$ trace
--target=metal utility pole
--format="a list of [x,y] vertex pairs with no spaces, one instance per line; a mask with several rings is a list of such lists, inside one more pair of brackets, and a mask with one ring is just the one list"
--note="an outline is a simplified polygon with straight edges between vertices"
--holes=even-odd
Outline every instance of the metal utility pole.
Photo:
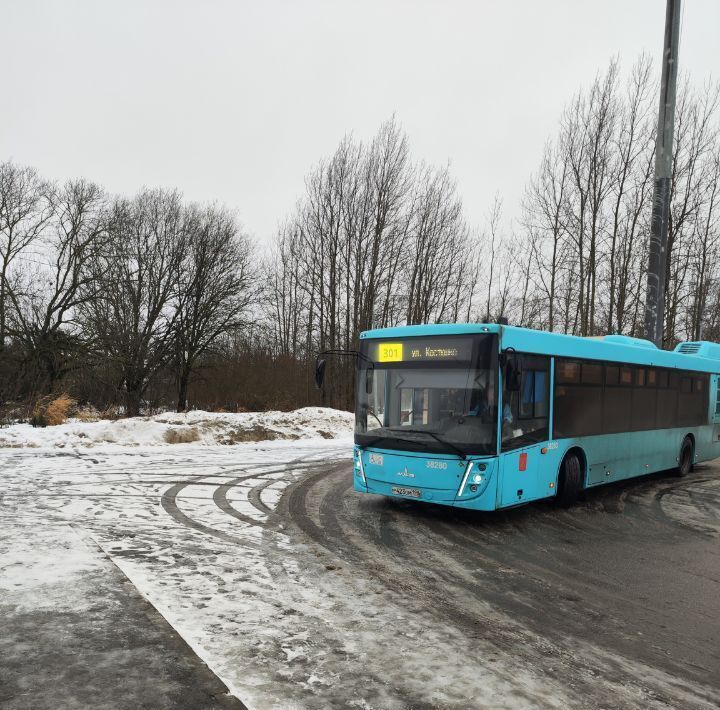
[[645,316],[645,336],[662,348],[666,281],[666,269],[673,141],[681,9],[681,0],[667,0],[664,40],[660,99],[655,161],[655,172],[648,265]]

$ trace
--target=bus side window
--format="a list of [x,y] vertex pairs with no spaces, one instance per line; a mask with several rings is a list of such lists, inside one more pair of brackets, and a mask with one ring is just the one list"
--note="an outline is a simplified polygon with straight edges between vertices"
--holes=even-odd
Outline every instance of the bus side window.
[[658,377],[657,406],[657,427],[661,429],[677,426],[678,412],[678,397],[676,375],[666,370],[661,370]]
[[619,433],[631,430],[632,396],[633,370],[629,367],[625,366],[607,365],[606,370],[605,385],[601,407],[602,415],[602,433]]
[[524,370],[522,380],[519,419],[527,419],[548,417],[548,373],[545,371],[533,370]]
[[519,392],[503,390],[502,436],[503,450],[509,450],[544,440],[548,437],[549,389],[549,358],[525,355],[521,356],[522,377]]
[[656,426],[658,395],[654,384],[656,380],[655,371],[640,367],[635,370],[636,379],[632,397],[632,404],[631,427],[633,431],[654,430]]
[[[587,361],[578,364],[580,376],[573,380],[556,376],[553,433],[553,438],[599,434],[601,430],[603,367],[602,363]],[[556,358],[556,371],[567,367],[568,362]]]

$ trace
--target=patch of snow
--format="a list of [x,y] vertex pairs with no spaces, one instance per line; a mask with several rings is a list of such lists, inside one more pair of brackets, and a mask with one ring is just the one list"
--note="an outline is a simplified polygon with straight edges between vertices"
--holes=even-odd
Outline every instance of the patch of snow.
[[229,445],[270,440],[333,439],[351,434],[354,420],[353,413],[322,407],[307,407],[289,412],[214,413],[202,411],[193,411],[186,413],[164,413],[159,415],[109,421],[85,422],[70,420],[65,424],[43,428],[35,428],[28,424],[16,424],[0,429],[0,448],[35,448],[39,449],[96,447],[108,444],[127,447],[156,446],[168,446],[182,444],[198,444],[208,446],[219,444]]

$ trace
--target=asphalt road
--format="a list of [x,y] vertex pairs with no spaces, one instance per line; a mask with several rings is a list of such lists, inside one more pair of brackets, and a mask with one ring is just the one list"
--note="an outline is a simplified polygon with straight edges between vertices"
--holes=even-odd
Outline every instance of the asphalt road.
[[[720,465],[699,466],[684,480],[665,473],[589,491],[581,502],[566,511],[546,502],[489,514],[353,493],[349,465],[335,466],[309,475],[286,492],[278,511],[294,526],[297,539],[309,539],[345,567],[378,580],[389,592],[401,595],[409,612],[429,609],[438,625],[452,627],[468,639],[481,641],[486,655],[487,642],[553,678],[586,707],[644,707],[651,702],[670,707],[720,707]],[[513,623],[489,619],[485,603]]]

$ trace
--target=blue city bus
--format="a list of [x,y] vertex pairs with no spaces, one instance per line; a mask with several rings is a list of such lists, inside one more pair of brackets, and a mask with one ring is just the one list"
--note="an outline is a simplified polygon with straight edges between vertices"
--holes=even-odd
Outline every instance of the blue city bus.
[[[671,351],[660,350],[649,341],[618,335],[584,338],[497,324],[450,324],[410,326],[372,330],[361,333],[358,366],[353,483],[356,491],[480,510],[496,510],[550,497],[570,505],[583,489],[669,469],[685,476],[696,462],[720,457],[720,345],[707,342],[684,342]],[[320,363],[318,383],[322,382],[325,361]]]

